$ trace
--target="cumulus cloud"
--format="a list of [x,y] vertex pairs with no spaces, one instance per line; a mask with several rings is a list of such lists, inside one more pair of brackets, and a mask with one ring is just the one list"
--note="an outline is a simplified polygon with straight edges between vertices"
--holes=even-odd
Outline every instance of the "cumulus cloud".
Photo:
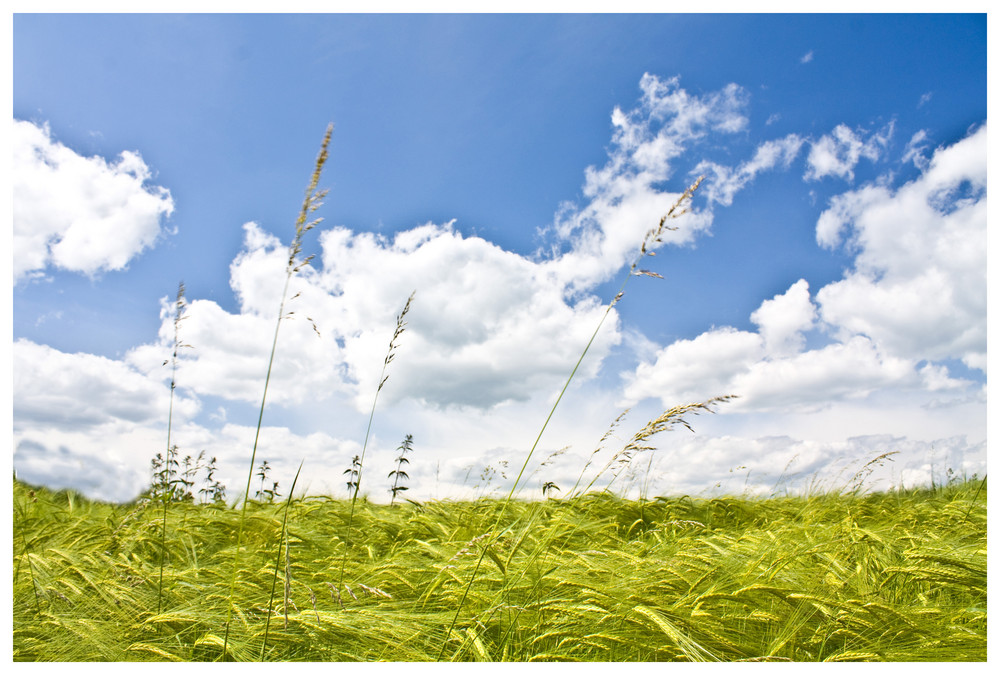
[[[157,374],[144,374],[120,361],[85,353],[70,354],[21,338],[13,343],[13,390],[15,430],[34,424],[43,424],[51,428],[68,430],[120,422],[124,424],[143,424],[166,417],[169,403],[169,374],[164,367]],[[196,414],[198,405],[192,398],[178,395],[175,400],[175,413],[182,416]]]
[[[967,389],[970,383],[952,378],[942,360],[960,359],[971,368],[985,369],[986,351],[986,196],[985,126],[953,146],[937,150],[923,175],[894,191],[884,184],[867,185],[834,198],[817,222],[817,241],[826,248],[845,246],[856,255],[854,268],[841,279],[820,289],[812,302],[805,280],[798,281],[785,293],[765,302],[750,316],[758,332],[721,328],[664,347],[626,376],[625,398],[630,402],[656,396],[665,405],[734,393],[742,397],[733,407],[745,410],[788,410],[866,396],[884,389],[921,389],[936,392]],[[820,327],[835,340],[822,347],[805,350],[805,333]]]
[[[461,236],[451,224],[427,224],[397,233],[392,239],[339,227],[321,233],[319,258],[293,279],[290,294],[298,296],[289,308],[308,313],[284,323],[268,396],[273,403],[289,404],[336,395],[348,395],[359,410],[369,406],[397,315],[410,292],[417,291],[400,347],[407,355],[394,363],[386,400],[406,397],[431,406],[487,408],[529,398],[537,391],[559,389],[604,313],[603,301],[589,292],[619,270],[637,250],[644,237],[680,196],[659,188],[672,173],[672,161],[709,132],[727,134],[745,129],[746,94],[734,84],[700,97],[681,89],[678,79],[662,80],[647,73],[640,82],[641,100],[634,109],[612,113],[614,134],[607,164],[586,169],[583,206],[563,205],[553,224],[556,251],[528,259],[479,238]],[[287,252],[279,239],[252,222],[245,226],[244,248],[231,265],[231,282],[240,310],[230,314],[211,301],[192,300],[185,325],[185,341],[195,346],[182,360],[178,379],[197,393],[250,402],[259,400],[283,279]],[[622,341],[617,313],[612,311],[577,378],[593,378],[611,347]],[[173,336],[166,304],[158,344],[136,349],[129,358],[152,369]],[[666,243],[687,243],[710,225],[710,214],[690,214],[665,236]],[[753,172],[789,158],[795,138],[763,146],[747,170]]]
[[815,308],[810,299],[808,284],[805,280],[798,280],[786,293],[764,301],[761,305],[750,317],[752,322],[759,326],[760,332],[766,351],[773,355],[782,355],[793,354],[801,351],[805,341],[803,333],[812,328],[816,315]]
[[741,397],[729,406],[732,410],[789,410],[823,406],[842,399],[863,397],[880,387],[913,384],[918,380],[909,362],[879,353],[871,341],[859,336],[842,343],[806,351],[804,332],[810,330],[816,317],[816,310],[810,299],[807,282],[800,280],[784,293],[764,302],[750,317],[759,327],[758,332],[742,331],[729,327],[714,329],[689,340],[679,340],[660,350],[654,360],[641,363],[633,373],[626,375],[625,399],[628,404],[654,395],[665,406],[706,399],[713,396],[734,394]]
[[893,124],[865,138],[864,132],[853,130],[841,123],[831,133],[823,136],[812,144],[807,158],[808,168],[805,176],[806,180],[818,180],[827,176],[834,176],[850,180],[854,179],[854,169],[862,158],[873,162],[877,161],[888,144],[892,134]]
[[153,245],[160,234],[162,220],[173,212],[174,205],[168,189],[146,184],[152,173],[137,152],[124,151],[114,163],[99,157],[83,157],[52,139],[48,125],[38,126],[27,121],[13,120],[13,269],[15,282],[40,275],[50,266],[91,275],[104,270],[123,270],[132,258]]
[[[117,500],[131,500],[148,482],[148,463],[153,454],[165,448],[166,426],[170,402],[169,374],[164,367],[152,374],[144,374],[122,361],[84,353],[70,354],[20,338],[13,343],[13,425],[14,467],[20,479],[59,488],[71,487],[94,497]],[[200,407],[196,398],[177,392],[174,401],[174,418],[179,422],[194,416]]]
[[986,352],[986,125],[950,147],[937,149],[923,175],[894,191],[885,185],[870,185],[834,198],[817,223],[817,242],[828,248],[843,246],[857,252],[854,268],[842,280],[826,286],[817,293],[822,319],[845,334],[864,334],[885,350],[908,359],[944,360],[958,357],[970,367],[985,370]]
[[[275,404],[291,404],[342,394],[351,396],[360,411],[370,405],[397,316],[411,292],[417,291],[398,348],[405,356],[392,364],[392,384],[383,394],[390,401],[405,396],[434,406],[466,406],[488,408],[512,400],[524,401],[539,389],[551,390],[565,379],[604,312],[603,303],[591,296],[571,303],[544,263],[534,262],[476,237],[464,237],[450,225],[427,225],[398,234],[391,240],[338,227],[321,234],[317,267],[306,267],[291,281],[289,310],[296,313],[282,325],[268,396]],[[182,353],[178,381],[199,394],[251,402],[260,401],[288,253],[279,240],[252,223],[245,225],[244,248],[231,266],[231,282],[239,302],[239,312],[229,313],[211,301],[193,299],[187,308],[183,339],[195,348]],[[156,369],[173,338],[170,305],[164,298],[159,344],[134,349],[128,359],[145,373]],[[621,340],[616,315],[613,311],[579,377],[593,377],[607,351]]]

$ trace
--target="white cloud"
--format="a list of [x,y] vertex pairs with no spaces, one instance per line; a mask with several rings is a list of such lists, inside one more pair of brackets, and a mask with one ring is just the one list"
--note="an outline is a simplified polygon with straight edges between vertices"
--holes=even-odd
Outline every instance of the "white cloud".
[[[170,402],[169,373],[165,367],[152,374],[143,374],[121,361],[84,353],[70,354],[20,338],[13,343],[13,423],[14,466],[20,480],[58,487],[73,487],[93,497],[120,500],[131,500],[148,481],[146,466],[155,452],[164,452],[166,445],[166,428]],[[197,413],[199,405],[196,399],[178,392],[174,401],[174,420],[178,425]]]
[[[656,396],[665,406],[729,393],[742,396],[731,408],[739,410],[789,410],[822,407],[839,400],[866,397],[880,390],[967,391],[971,383],[953,379],[939,361],[961,358],[970,368],[986,368],[985,126],[954,146],[937,150],[924,175],[894,191],[883,185],[869,185],[834,198],[817,223],[817,241],[826,248],[841,245],[846,232],[851,233],[846,245],[856,254],[855,266],[843,279],[819,289],[814,307],[804,281],[797,282],[784,294],[763,302],[750,318],[760,328],[757,333],[726,328],[714,329],[689,340],[681,340],[663,348],[626,377],[625,397],[629,402]],[[813,329],[817,315],[836,341],[823,347],[805,350],[805,333]]]
[[[122,362],[90,354],[68,354],[44,345],[39,345],[22,338],[13,343],[13,386],[15,431],[32,424],[43,424],[51,428],[72,429],[117,423],[136,425],[166,418],[169,405],[169,373],[166,367],[146,375]],[[175,414],[188,417],[197,411],[197,402],[188,397],[178,395],[174,400]]]
[[808,63],[812,61],[814,57],[814,52],[811,50],[801,57],[800,63],[804,64]]
[[816,311],[809,297],[808,283],[804,280],[799,280],[784,294],[763,302],[750,318],[759,328],[768,354],[781,356],[800,352],[805,342],[803,332],[812,328],[816,315]]
[[[397,350],[406,356],[395,361],[390,372],[392,385],[381,394],[391,400],[404,396],[436,406],[467,406],[487,408],[512,400],[526,400],[538,390],[550,391],[564,381],[605,310],[597,298],[587,297],[570,304],[564,297],[564,285],[552,277],[545,264],[525,259],[476,237],[465,238],[450,226],[427,225],[400,233],[392,241],[339,228],[322,233],[317,269],[309,265],[293,278],[289,295],[299,294],[286,309],[297,313],[282,324],[268,394],[269,402],[287,405],[343,393],[352,397],[358,411],[369,407],[398,314],[412,290],[416,292]],[[194,393],[250,402],[260,401],[287,260],[286,247],[252,223],[247,225],[244,248],[231,267],[232,285],[240,303],[239,313],[228,313],[211,301],[191,300],[182,326],[183,340],[194,348],[183,352],[177,381]],[[160,343],[135,349],[128,359],[146,372],[158,368],[173,337],[171,306],[165,298],[161,314]],[[621,341],[614,310],[578,377],[593,377],[611,346]]]
[[626,405],[651,397],[657,397],[664,406],[700,401],[719,395],[741,394],[733,390],[732,383],[735,378],[748,370],[750,366],[764,357],[763,339],[757,334],[726,327],[709,331],[689,340],[678,340],[660,350],[653,362],[643,362],[627,377],[625,391]]
[[[300,294],[291,308],[309,314],[283,323],[268,396],[277,405],[342,394],[350,397],[359,411],[370,405],[396,316],[413,290],[416,294],[399,348],[406,356],[395,361],[384,396],[391,401],[404,396],[428,405],[484,408],[528,399],[537,391],[559,390],[605,311],[602,301],[588,293],[593,286],[618,271],[679,195],[655,187],[671,175],[671,162],[688,144],[711,132],[730,133],[745,128],[745,95],[734,85],[698,98],[679,88],[677,79],[663,81],[648,74],[641,80],[642,100],[634,111],[615,110],[613,146],[604,168],[587,168],[584,194],[589,200],[584,207],[566,206],[555,221],[555,236],[569,250],[533,260],[504,250],[478,237],[463,237],[450,225],[428,224],[399,233],[391,240],[338,227],[321,233],[319,258],[294,278],[289,294]],[[194,299],[189,306],[184,340],[195,347],[184,354],[178,380],[195,393],[252,402],[260,399],[287,253],[279,239],[248,223],[243,250],[231,266],[231,282],[241,307],[232,315],[211,302]],[[609,349],[622,340],[616,312],[612,311],[577,378],[585,380],[596,375]],[[691,214],[664,238],[670,243],[686,243],[711,222],[705,214]],[[153,367],[173,333],[165,304],[159,347],[137,348],[130,358]],[[765,145],[751,164],[755,167],[781,161],[788,151]]]
[[884,186],[867,186],[834,199],[817,224],[817,240],[827,248],[841,245],[847,232],[846,246],[857,251],[854,268],[841,281],[828,285],[817,293],[822,319],[847,334],[866,334],[883,350],[912,360],[961,358],[969,367],[985,369],[986,351],[986,131],[985,125],[962,141],[936,151],[926,171],[918,178],[894,191]]
[[[612,116],[614,131],[608,162],[602,168],[588,167],[584,187],[585,207],[565,203],[556,216],[554,228],[561,245],[569,248],[568,252],[555,258],[551,263],[555,276],[577,290],[588,288],[609,278],[636,253],[645,233],[657,224],[681,194],[661,191],[658,187],[673,174],[672,164],[689,146],[709,133],[735,133],[745,129],[749,122],[743,113],[748,97],[741,88],[732,84],[700,98],[679,87],[679,77],[663,80],[646,73],[640,83],[643,94],[638,106],[627,113],[616,107]],[[678,245],[690,242],[711,224],[711,214],[692,212],[686,216],[682,227],[665,235],[664,243]]]
[[[335,310],[329,329],[342,336],[348,373],[358,383],[365,399],[374,388],[396,314],[411,291],[417,290],[400,347],[407,355],[393,364],[394,392],[431,404],[487,407],[511,400],[525,400],[538,389],[551,389],[564,380],[605,310],[598,298],[589,295],[571,304],[566,298],[566,281],[554,275],[547,264],[531,261],[477,237],[464,238],[450,227],[429,225],[399,235],[391,242],[337,228],[322,235],[322,272],[318,283],[332,296]],[[593,377],[609,347],[620,342],[617,315],[613,310],[580,377]]]
[[915,166],[920,169],[926,169],[930,160],[924,155],[927,147],[926,143],[928,136],[926,130],[920,130],[912,136],[910,141],[906,145],[902,159],[903,163],[912,161]]
[[707,200],[727,206],[731,205],[735,194],[748,185],[761,171],[770,170],[777,166],[787,169],[798,154],[805,141],[796,134],[790,134],[784,138],[765,142],[758,147],[752,159],[739,165],[735,170],[713,162],[703,161],[694,169],[693,173],[711,175],[712,180],[708,181],[704,190]]
[[653,396],[665,406],[703,400],[715,396],[732,394],[741,397],[726,407],[735,411],[787,410],[822,407],[838,400],[862,397],[883,386],[912,386],[918,382],[911,363],[879,353],[870,341],[860,336],[818,349],[803,351],[805,340],[803,333],[813,327],[816,311],[810,300],[807,284],[801,279],[785,293],[765,302],[750,316],[760,329],[757,333],[727,328],[714,329],[689,340],[679,340],[658,351],[655,361],[642,362],[626,379],[625,402],[634,402]]
[[807,159],[808,169],[805,176],[806,180],[818,180],[827,176],[835,176],[850,180],[854,179],[854,169],[861,158],[876,162],[892,136],[893,124],[865,138],[863,133],[852,130],[844,124],[836,126],[831,134],[822,136],[818,141],[813,142]]
[[48,125],[40,127],[25,121],[13,120],[13,269],[15,282],[42,274],[48,266],[93,275],[102,270],[123,270],[132,258],[153,245],[161,232],[161,220],[172,213],[174,206],[169,191],[161,187],[145,185],[152,174],[137,152],[124,151],[113,164],[100,157],[85,158],[52,139]]

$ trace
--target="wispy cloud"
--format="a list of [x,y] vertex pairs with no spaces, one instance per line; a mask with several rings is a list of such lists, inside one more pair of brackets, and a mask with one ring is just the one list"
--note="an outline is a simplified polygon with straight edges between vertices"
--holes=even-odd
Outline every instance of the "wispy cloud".
[[[554,228],[561,245],[569,247],[569,251],[552,261],[551,267],[558,278],[567,280],[573,288],[587,288],[606,280],[618,270],[635,251],[644,234],[675,202],[680,193],[662,190],[661,184],[673,175],[675,160],[706,134],[729,134],[743,131],[749,123],[744,111],[749,99],[746,91],[734,84],[702,96],[693,95],[682,88],[677,77],[664,80],[646,73],[640,83],[642,95],[639,105],[626,112],[616,107],[612,116],[614,131],[607,163],[601,168],[588,167],[583,193],[587,200],[584,205],[564,204],[556,217]],[[683,244],[691,241],[711,225],[710,214],[691,213],[683,228],[664,236],[665,244]]]
[[814,51],[810,50],[810,51],[803,55],[800,59],[800,63],[804,64],[808,63],[812,61],[814,57]]
[[784,138],[765,142],[758,147],[753,158],[739,165],[734,169],[712,162],[704,161],[694,168],[693,173],[709,175],[711,179],[704,191],[708,200],[727,206],[732,204],[735,194],[746,187],[760,172],[779,167],[787,169],[798,154],[805,141],[796,134],[790,134]]
[[921,169],[925,169],[930,161],[925,154],[927,146],[928,136],[926,130],[918,130],[911,138],[905,147],[902,162],[913,162],[914,166]]

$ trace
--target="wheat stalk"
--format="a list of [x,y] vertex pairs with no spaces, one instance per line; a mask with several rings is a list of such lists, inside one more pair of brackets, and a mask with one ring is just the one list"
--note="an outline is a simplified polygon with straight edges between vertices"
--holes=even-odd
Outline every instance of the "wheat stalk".
[[309,264],[313,256],[311,255],[299,261],[298,257],[301,252],[303,235],[321,222],[322,218],[308,219],[322,204],[322,199],[327,195],[328,190],[317,190],[323,167],[328,158],[328,148],[334,127],[330,123],[326,130],[305,195],[303,203],[295,224],[295,235],[290,246],[285,281],[280,303],[267,370],[254,442],[243,500],[230,588],[229,604],[222,656],[224,661],[226,657],[232,616],[236,579],[240,556],[247,506],[268,388],[273,365],[281,322],[285,317],[285,303],[291,279],[301,268]]

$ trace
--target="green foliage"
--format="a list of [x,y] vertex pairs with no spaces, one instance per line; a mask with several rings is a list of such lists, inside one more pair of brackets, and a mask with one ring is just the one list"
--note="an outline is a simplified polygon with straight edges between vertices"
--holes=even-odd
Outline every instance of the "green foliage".
[[[863,494],[840,491],[800,497],[624,500],[606,492],[533,502],[492,499],[377,505],[359,499],[353,516],[355,532],[364,532],[347,559],[343,585],[337,585],[352,502],[323,497],[248,504],[227,650],[231,659],[276,661],[434,661],[480,554],[487,553],[445,651],[444,660],[576,661],[978,661],[987,657],[986,483],[971,479],[929,489]],[[13,495],[13,657],[15,661],[217,661],[222,655],[240,511],[217,504],[173,503],[161,610],[157,611],[161,515],[156,504],[109,505],[14,482]],[[285,579],[284,603],[273,595],[278,573]]]

